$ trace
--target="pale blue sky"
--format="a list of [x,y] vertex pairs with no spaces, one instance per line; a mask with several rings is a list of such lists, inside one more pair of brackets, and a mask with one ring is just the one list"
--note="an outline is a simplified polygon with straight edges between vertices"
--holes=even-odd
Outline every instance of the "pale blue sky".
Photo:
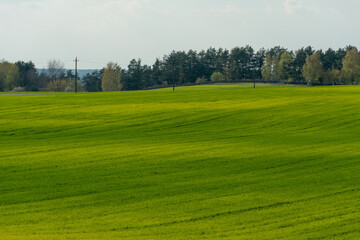
[[125,68],[132,58],[141,58],[145,64],[152,64],[157,57],[161,57],[173,50],[201,50],[210,47],[221,47],[230,49],[236,46],[252,45],[256,50],[262,47],[268,48],[279,45],[291,50],[310,45],[318,49],[336,48],[354,45],[360,48],[359,14],[360,8],[360,0],[191,0],[174,1],[166,0],[0,0],[0,20],[2,33],[0,39],[0,58],[13,62],[18,60],[33,61],[38,68],[45,67],[48,59],[57,59],[63,61],[69,69],[73,67],[73,60],[77,55],[80,60],[79,67],[83,69],[88,68],[101,68],[109,61],[115,61]]

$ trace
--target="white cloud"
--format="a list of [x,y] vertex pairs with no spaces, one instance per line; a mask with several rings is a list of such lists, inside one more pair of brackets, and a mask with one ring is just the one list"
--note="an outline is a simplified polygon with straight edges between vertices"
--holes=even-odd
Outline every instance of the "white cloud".
[[331,13],[335,16],[338,16],[339,14],[339,12],[337,8],[333,7],[330,8]]
[[270,13],[274,11],[273,7],[268,3],[266,3],[266,12],[269,12]]
[[286,13],[291,14],[295,12],[295,11],[303,8],[303,2],[300,0],[285,0],[283,3],[284,8]]
[[213,12],[222,13],[242,13],[241,9],[238,8],[232,5],[229,4],[223,7],[223,8],[212,10]]
[[118,14],[130,16],[138,16],[138,10],[142,8],[146,3],[148,1],[140,0],[110,0],[112,1],[107,1],[103,4],[100,4],[96,6],[99,7],[105,12],[103,13],[113,12],[117,12]]
[[114,30],[123,29],[129,27],[129,23],[133,20],[138,20],[142,18],[140,12],[146,1],[136,0],[112,0],[110,1],[105,1],[89,5],[82,10],[83,14],[88,18],[84,21],[84,25],[88,26],[89,29],[94,28],[98,28],[98,30],[109,28],[109,32],[112,28]]

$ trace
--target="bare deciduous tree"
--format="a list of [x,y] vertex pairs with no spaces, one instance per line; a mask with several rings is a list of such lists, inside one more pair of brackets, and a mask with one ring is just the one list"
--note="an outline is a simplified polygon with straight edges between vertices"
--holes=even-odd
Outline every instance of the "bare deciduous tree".
[[64,66],[66,66],[61,61],[53,59],[48,62],[48,72],[47,72],[49,77],[51,81],[58,79],[60,79],[64,78],[65,74]]

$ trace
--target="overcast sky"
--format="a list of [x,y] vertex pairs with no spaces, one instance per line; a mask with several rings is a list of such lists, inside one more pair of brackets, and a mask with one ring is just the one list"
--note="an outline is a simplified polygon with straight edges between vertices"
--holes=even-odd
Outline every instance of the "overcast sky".
[[20,60],[27,61],[32,60],[38,68],[46,67],[48,59],[58,59],[65,63],[67,68],[73,68],[73,58],[79,57],[79,68],[84,69],[102,68],[108,61],[118,62],[122,67],[126,67],[132,58],[141,58],[145,64],[152,64],[157,57],[161,58],[173,50],[201,50],[210,47],[221,47],[230,49],[236,46],[250,45],[257,50],[262,47],[269,48],[280,45],[291,50],[310,45],[317,49],[337,48],[352,45],[360,47],[359,15],[360,0],[183,0],[179,1],[171,0],[0,0],[0,21],[1,25],[0,48],[0,58],[13,62]]

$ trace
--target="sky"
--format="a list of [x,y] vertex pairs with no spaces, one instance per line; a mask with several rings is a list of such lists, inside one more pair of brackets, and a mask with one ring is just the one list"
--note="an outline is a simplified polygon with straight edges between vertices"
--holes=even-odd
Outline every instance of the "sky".
[[0,45],[0,58],[12,62],[19,61],[33,61],[37,68],[46,68],[49,59],[59,60],[64,63],[66,68],[73,68],[75,56],[79,58],[79,69],[100,69],[110,61],[118,63],[122,68],[126,68],[131,59],[142,59],[143,64],[153,64],[157,58],[161,58],[173,50],[205,50],[210,47],[230,49],[237,46],[251,45],[255,50],[263,47],[267,49],[279,45],[290,50],[295,50],[309,45],[317,49],[337,48],[353,45],[360,48],[359,14],[360,8],[360,0],[180,0],[17,0],[0,0],[0,22],[1,26]]

